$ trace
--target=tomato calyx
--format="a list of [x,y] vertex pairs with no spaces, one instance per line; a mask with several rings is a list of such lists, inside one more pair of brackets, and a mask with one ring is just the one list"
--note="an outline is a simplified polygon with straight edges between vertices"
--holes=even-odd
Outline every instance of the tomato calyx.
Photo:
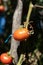
[[34,30],[31,30],[30,33],[30,35],[33,35],[34,34]]
[[9,54],[7,55],[12,57],[12,61],[14,58],[15,57],[11,56],[11,52],[10,51],[6,53]]
[[10,54],[10,52],[11,51],[7,52],[8,56],[12,56]]

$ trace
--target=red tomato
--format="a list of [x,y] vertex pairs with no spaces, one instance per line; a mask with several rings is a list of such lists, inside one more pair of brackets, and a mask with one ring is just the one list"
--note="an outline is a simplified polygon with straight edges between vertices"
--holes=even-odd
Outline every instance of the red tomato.
[[1,56],[0,59],[1,61]]
[[4,11],[5,9],[6,8],[2,5],[0,5],[0,11]]
[[25,28],[21,28],[21,29],[16,30],[13,35],[14,39],[20,41],[27,39],[30,35],[29,32],[29,30]]
[[7,54],[8,53],[4,53],[2,54],[1,55],[1,62],[5,64],[10,64],[12,61],[12,57]]

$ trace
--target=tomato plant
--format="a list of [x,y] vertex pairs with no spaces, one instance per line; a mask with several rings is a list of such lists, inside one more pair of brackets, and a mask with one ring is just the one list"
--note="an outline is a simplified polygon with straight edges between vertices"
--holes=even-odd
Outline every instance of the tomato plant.
[[0,5],[0,11],[4,11],[5,9],[6,8],[2,5]]
[[0,59],[1,57],[1,62],[5,64],[10,64],[12,61],[12,57],[6,53],[2,53]]
[[16,30],[13,35],[14,39],[20,41],[27,39],[30,35],[29,30],[25,28],[21,28],[21,29]]

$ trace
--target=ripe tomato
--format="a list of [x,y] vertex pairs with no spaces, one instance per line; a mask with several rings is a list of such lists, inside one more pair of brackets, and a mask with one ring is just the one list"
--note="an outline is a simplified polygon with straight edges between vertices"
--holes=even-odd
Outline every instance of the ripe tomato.
[[1,56],[0,59],[1,61]]
[[12,61],[12,57],[7,54],[8,53],[4,53],[2,54],[1,55],[1,62],[5,64],[10,64]]
[[21,29],[16,30],[13,35],[14,39],[20,41],[27,39],[30,35],[29,32],[29,30],[25,28],[21,28]]
[[5,10],[5,7],[2,5],[0,5],[0,10],[1,12]]

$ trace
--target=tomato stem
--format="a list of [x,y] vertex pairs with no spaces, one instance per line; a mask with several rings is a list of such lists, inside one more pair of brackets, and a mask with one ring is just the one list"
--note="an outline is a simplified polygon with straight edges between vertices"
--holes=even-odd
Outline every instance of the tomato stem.
[[12,53],[10,51],[6,53],[9,55],[7,56],[12,56],[10,54]]
[[26,21],[24,24],[25,27],[28,28],[28,24],[29,24],[30,17],[33,7],[32,1],[31,3],[30,1],[29,8],[27,16]]
[[22,65],[23,61],[25,61],[25,59],[26,59],[24,54],[21,54],[18,62],[17,65]]

